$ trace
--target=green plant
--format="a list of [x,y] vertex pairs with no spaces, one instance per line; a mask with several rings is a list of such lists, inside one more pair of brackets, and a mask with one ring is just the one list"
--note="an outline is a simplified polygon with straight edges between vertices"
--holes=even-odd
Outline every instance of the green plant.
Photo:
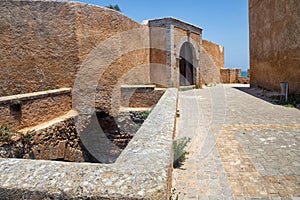
[[299,105],[300,103],[300,95],[292,94],[290,95],[288,95],[288,101],[285,101],[285,98],[283,97],[282,96],[279,100],[277,99],[280,105],[282,105],[288,107],[296,107],[298,103]]
[[199,89],[201,88],[197,85],[195,85],[195,89]]
[[151,112],[152,111],[144,111],[140,113],[140,116],[144,119],[146,119],[149,115]]
[[174,188],[171,189],[171,193],[169,199],[170,200],[178,200],[179,199],[178,195],[180,194],[180,191],[177,195],[176,193],[176,189]]
[[133,127],[138,130],[138,129],[143,125],[139,123],[135,123],[134,122]]
[[179,139],[173,142],[174,158],[173,166],[174,168],[178,168],[182,166],[184,161],[186,160],[186,156],[189,154],[185,149],[188,143],[190,142],[191,138],[184,137]]
[[9,143],[11,142],[11,137],[16,134],[17,131],[12,129],[12,128],[7,125],[0,125],[0,142]]
[[23,141],[26,143],[30,143],[33,139],[34,135],[34,133],[29,133],[31,132],[27,133],[26,135],[23,135],[22,140]]

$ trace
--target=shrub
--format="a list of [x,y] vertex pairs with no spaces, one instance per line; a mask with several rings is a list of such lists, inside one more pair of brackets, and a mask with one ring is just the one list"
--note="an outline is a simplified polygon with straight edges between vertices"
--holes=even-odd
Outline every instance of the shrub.
[[182,166],[184,161],[186,160],[186,155],[190,154],[185,150],[185,149],[187,145],[190,141],[192,139],[185,137],[178,139],[173,142],[174,158],[173,166],[174,168],[178,168]]

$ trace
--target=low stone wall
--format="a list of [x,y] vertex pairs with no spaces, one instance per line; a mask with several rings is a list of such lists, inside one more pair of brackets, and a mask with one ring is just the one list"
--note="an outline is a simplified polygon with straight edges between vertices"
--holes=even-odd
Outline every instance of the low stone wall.
[[224,69],[220,69],[221,79],[222,79],[222,83],[239,83],[239,77],[241,77],[241,69],[225,68]]
[[51,161],[22,159],[0,159],[0,199],[158,199],[156,200],[168,199],[170,175],[172,171],[171,165],[172,161],[172,150],[173,136],[175,128],[175,120],[177,104],[177,89],[168,89],[155,107],[142,126],[114,164],[106,165],[102,164],[82,163],[75,163]]
[[38,130],[33,130],[23,135],[17,134],[13,137],[12,141],[0,142],[0,157],[15,158],[39,159],[46,160],[55,160],[75,162],[91,162],[93,161],[85,151],[80,142],[79,136],[77,133],[73,116],[66,119],[62,119],[54,124],[50,124],[47,126]]
[[248,77],[238,77],[238,83],[245,84],[250,84],[250,78]]
[[157,104],[157,103],[166,90],[162,88],[155,89],[155,85],[124,85],[122,86],[121,87],[121,106],[124,107],[138,108],[143,107],[151,107]]
[[31,93],[0,97],[0,124],[4,125],[4,124],[12,126],[17,129],[21,129],[29,126],[33,126],[48,121],[64,114],[71,110],[71,88],[60,88],[62,89],[44,91]]

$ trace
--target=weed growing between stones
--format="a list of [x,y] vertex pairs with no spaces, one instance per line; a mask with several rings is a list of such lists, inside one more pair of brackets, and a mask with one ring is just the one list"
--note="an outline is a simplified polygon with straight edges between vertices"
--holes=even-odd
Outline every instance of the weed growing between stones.
[[190,142],[191,138],[185,137],[178,139],[173,142],[174,158],[173,167],[176,168],[180,168],[183,164],[186,159],[186,156],[190,153],[185,150],[185,149],[188,143]]
[[31,132],[27,132],[26,134],[19,133],[18,130],[10,126],[6,125],[0,125],[0,157],[9,158],[23,158],[24,155],[30,150],[32,146],[32,142],[34,135],[35,134]]
[[179,192],[180,193],[176,194],[176,188],[172,188],[171,193],[169,199],[170,200],[178,200],[179,198],[179,196],[177,196],[181,193]]
[[277,104],[282,105],[288,107],[298,107],[300,104],[300,95],[292,94],[290,95],[288,95],[288,101],[285,101],[284,97],[280,96],[273,96],[269,97],[273,100],[274,103],[279,103]]
[[0,123],[0,143],[10,143],[11,141],[11,137],[16,134],[17,131],[15,130],[11,127],[7,125],[1,125]]

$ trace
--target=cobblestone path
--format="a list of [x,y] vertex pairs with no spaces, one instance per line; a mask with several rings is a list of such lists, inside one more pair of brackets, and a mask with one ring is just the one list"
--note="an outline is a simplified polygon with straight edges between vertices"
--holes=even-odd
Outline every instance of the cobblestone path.
[[188,137],[192,139],[187,148],[189,152],[188,158],[180,169],[173,169],[173,186],[179,194],[179,200],[186,199],[282,199],[300,199],[300,110],[274,105],[242,91],[237,87],[245,87],[245,85],[218,85],[209,88],[180,92],[179,99],[179,105],[180,117],[178,118],[176,138]]

